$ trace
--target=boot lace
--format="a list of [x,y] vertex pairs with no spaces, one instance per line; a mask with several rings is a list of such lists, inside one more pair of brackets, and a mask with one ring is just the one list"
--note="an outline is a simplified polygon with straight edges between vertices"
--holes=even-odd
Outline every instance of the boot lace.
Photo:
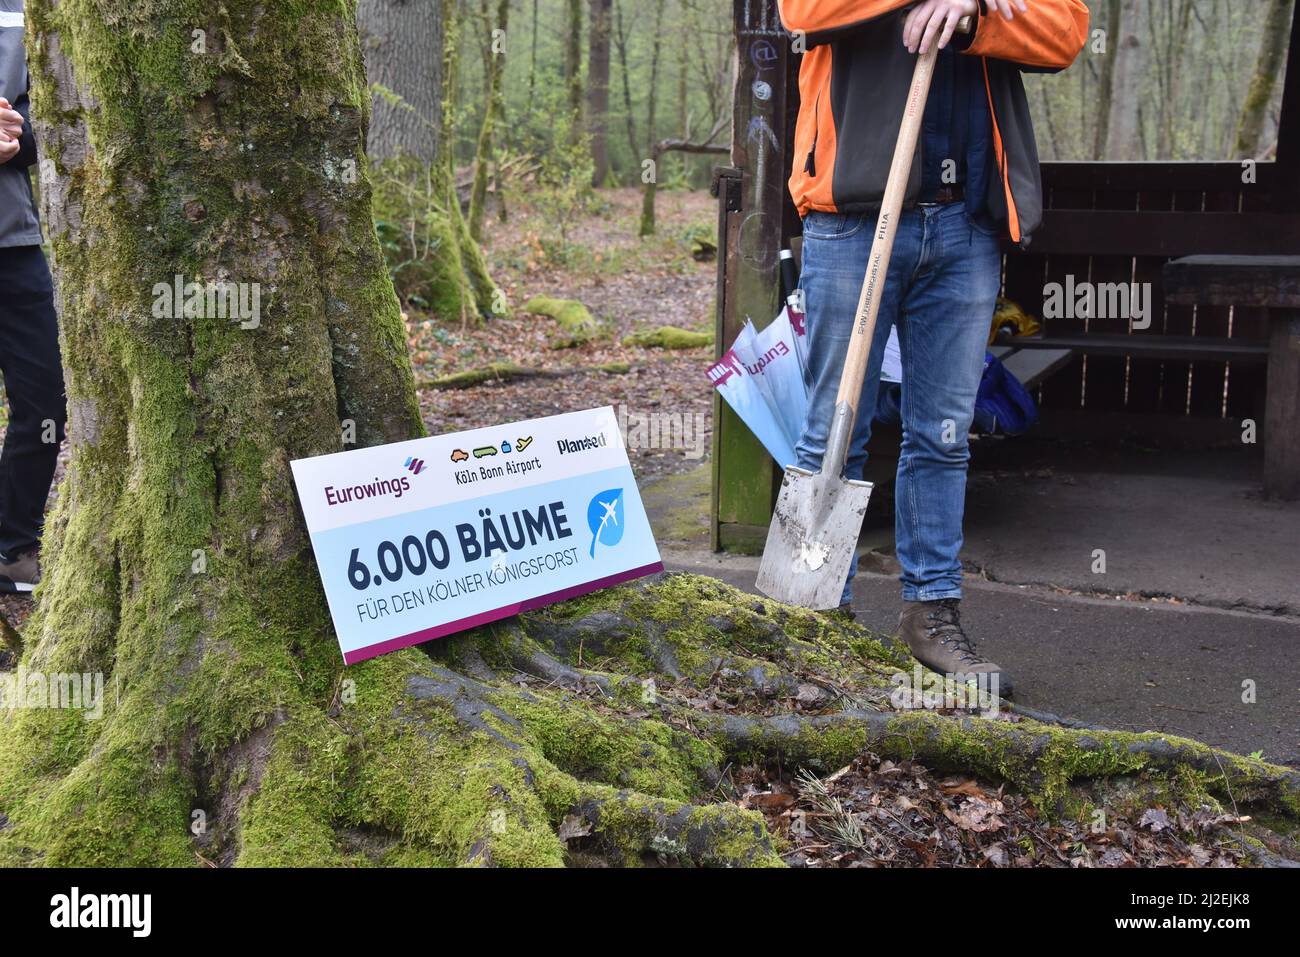
[[989,663],[987,659],[977,653],[960,623],[959,599],[941,599],[927,603],[926,618],[929,623],[926,633],[928,637],[937,638],[940,644],[950,648],[966,664],[971,665]]

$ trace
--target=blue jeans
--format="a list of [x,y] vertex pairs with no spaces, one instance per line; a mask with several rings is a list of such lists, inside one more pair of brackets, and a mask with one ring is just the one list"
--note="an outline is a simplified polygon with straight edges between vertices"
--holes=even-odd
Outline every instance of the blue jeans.
[[[903,434],[896,486],[896,551],[901,566],[902,598],[909,602],[961,597],[961,549],[970,429],[992,315],[1000,285],[1001,241],[971,223],[962,203],[906,209],[901,215],[844,475],[854,480],[862,477],[878,393],[881,364],[890,327],[897,325],[903,370],[901,413]],[[832,214],[813,211],[805,217],[801,285],[806,300],[810,414],[796,448],[798,466],[815,471],[821,467],[841,373],[874,234],[874,214]],[[858,567],[855,555],[842,601],[851,601],[851,583]]]

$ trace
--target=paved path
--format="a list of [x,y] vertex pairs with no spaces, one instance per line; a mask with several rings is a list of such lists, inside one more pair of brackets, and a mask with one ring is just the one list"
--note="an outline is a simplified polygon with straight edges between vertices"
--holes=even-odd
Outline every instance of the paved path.
[[[969,580],[964,608],[968,628],[988,656],[1014,670],[1018,702],[1044,710],[1119,729],[1164,731],[1188,736],[1241,753],[1260,751],[1270,760],[1300,766],[1300,619],[1174,604],[1104,599],[1057,593],[1048,587],[1025,587]],[[897,625],[898,587],[891,575],[862,574],[855,584],[855,608],[863,625],[890,634]],[[667,567],[709,574],[753,592],[758,559],[715,555],[703,549],[664,552]],[[1243,703],[1243,681],[1254,681],[1256,702]]]
[[[981,569],[994,580],[1018,584],[1035,583],[1116,594],[1166,595],[1208,606],[1275,612],[1300,617],[1300,503],[1267,502],[1259,493],[1256,464],[1236,452],[1216,450],[1138,455],[1133,450],[1079,449],[1025,442],[977,457],[967,492],[964,561]],[[1094,572],[1096,551],[1104,551],[1105,573]]]

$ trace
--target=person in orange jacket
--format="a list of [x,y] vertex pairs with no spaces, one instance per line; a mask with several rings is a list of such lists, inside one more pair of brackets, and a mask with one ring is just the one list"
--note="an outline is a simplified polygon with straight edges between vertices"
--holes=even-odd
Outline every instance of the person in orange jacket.
[[[799,467],[820,470],[847,346],[917,52],[940,49],[894,249],[844,475],[861,479],[878,392],[882,358],[891,327],[897,327],[903,370],[901,412],[903,435],[896,485],[896,550],[902,570],[900,637],[922,663],[941,673],[987,675],[1001,695],[1011,693],[1010,673],[976,651],[960,620],[962,531],[968,458],[967,439],[984,362],[986,339],[1000,284],[1003,243],[1027,244],[1042,218],[1041,172],[1021,73],[1060,71],[1071,64],[1087,39],[1088,9],[1080,0],[778,0],[783,23],[804,47],[791,195],[803,220],[802,294],[806,306],[810,410],[796,450]],[[840,606],[851,615],[856,558]],[[974,20],[969,34],[955,32],[963,16]]]

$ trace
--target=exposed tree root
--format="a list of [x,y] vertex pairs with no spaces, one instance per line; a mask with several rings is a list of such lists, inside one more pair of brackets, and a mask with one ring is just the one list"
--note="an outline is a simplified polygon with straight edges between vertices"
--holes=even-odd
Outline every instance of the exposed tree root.
[[1210,793],[1224,801],[1291,809],[1300,818],[1300,771],[1220,751],[1190,739],[1158,734],[1063,729],[1032,722],[1017,723],[923,712],[899,713],[848,711],[824,715],[760,717],[728,716],[704,723],[720,739],[727,754],[739,760],[775,762],[831,770],[864,751],[915,761],[940,770],[970,772],[990,780],[1008,782],[1049,800],[1063,797],[1069,784],[1146,772],[1197,773]]
[[[890,709],[891,676],[911,671],[912,663],[859,627],[745,595],[704,577],[673,575],[600,594],[348,669],[335,667],[322,695],[286,685],[281,704],[256,725],[223,741],[198,732],[159,767],[133,728],[147,703],[128,694],[91,734],[95,747],[33,751],[31,716],[0,719],[0,745],[22,744],[26,762],[0,761],[0,810],[11,822],[0,834],[0,860],[25,863],[460,864],[483,866],[626,864],[757,866],[781,863],[782,840],[770,834],[762,817],[728,800],[728,768],[748,764],[832,772],[865,751],[1008,784],[1031,798],[1045,814],[1078,817],[1115,804],[1173,801],[1253,810],[1275,823],[1251,836],[1255,861],[1276,864],[1292,856],[1291,830],[1300,819],[1300,774],[1176,737],[1060,727],[1004,712],[999,718]],[[135,833],[96,845],[85,825],[108,819],[110,810]],[[68,733],[66,720],[41,716],[46,742]],[[200,836],[190,832],[193,810],[204,810],[210,827]]]

